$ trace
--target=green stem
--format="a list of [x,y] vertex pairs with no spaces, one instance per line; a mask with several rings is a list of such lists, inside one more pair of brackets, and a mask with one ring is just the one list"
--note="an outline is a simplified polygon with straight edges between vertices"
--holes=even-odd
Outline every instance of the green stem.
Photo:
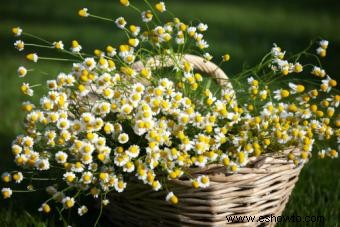
[[97,227],[100,219],[102,215],[103,207],[103,195],[101,195],[101,201],[99,214],[94,225],[94,227]]
[[108,18],[106,18],[99,16],[91,14],[90,13],[89,17],[93,17],[94,18],[103,20],[112,22],[116,22],[112,19]]

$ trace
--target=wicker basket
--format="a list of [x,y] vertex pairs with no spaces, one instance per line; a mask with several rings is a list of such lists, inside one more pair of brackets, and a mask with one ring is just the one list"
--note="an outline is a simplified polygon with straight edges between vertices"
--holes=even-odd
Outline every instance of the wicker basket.
[[[293,148],[284,151],[273,153],[252,159],[247,167],[240,168],[238,172],[233,174],[227,172],[225,167],[218,165],[211,165],[203,169],[189,169],[190,175],[195,176],[203,174],[208,175],[210,179],[210,187],[203,189],[193,189],[190,179],[171,180],[167,185],[167,190],[172,191],[177,195],[180,201],[178,205],[174,206],[165,201],[166,190],[155,192],[135,179],[129,180],[126,190],[122,193],[110,193],[110,203],[103,211],[114,226],[223,226],[227,225],[234,226],[274,226],[276,223],[232,222],[228,221],[227,217],[238,216],[268,216],[272,215],[279,216],[283,211],[300,173],[302,165],[296,166],[292,163],[287,161],[287,152],[294,152]],[[190,54],[183,57],[192,63],[196,69],[209,74],[221,85],[231,87],[230,82],[224,72],[211,62],[206,62],[201,58]],[[159,62],[157,58],[148,63],[152,66],[159,67]],[[134,68],[139,69],[143,67],[143,63],[137,63]],[[169,66],[173,63],[169,61]]]

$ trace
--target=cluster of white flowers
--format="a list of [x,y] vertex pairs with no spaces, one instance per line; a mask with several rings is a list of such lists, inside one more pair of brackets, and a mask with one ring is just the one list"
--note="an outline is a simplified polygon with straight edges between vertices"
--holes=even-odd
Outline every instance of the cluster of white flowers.
[[[36,105],[25,101],[22,106],[25,113],[25,134],[18,136],[13,142],[12,147],[15,163],[23,169],[32,171],[36,174],[50,172],[68,188],[64,190],[50,185],[46,190],[53,200],[68,209],[77,205],[76,198],[72,197],[68,190],[73,189],[97,198],[112,191],[123,193],[131,176],[157,191],[166,188],[164,184],[174,179],[185,178],[190,179],[194,188],[207,188],[211,183],[208,175],[189,175],[184,172],[192,167],[204,168],[213,163],[224,165],[227,171],[234,172],[248,164],[251,156],[259,157],[262,153],[294,146],[302,148],[300,154],[288,153],[288,159],[298,165],[306,161],[311,155],[313,144],[318,140],[329,141],[334,138],[340,141],[340,118],[335,113],[340,101],[340,95],[331,95],[318,104],[316,99],[320,92],[327,94],[338,85],[322,69],[315,66],[311,74],[324,78],[320,88],[307,91],[304,85],[291,82],[271,92],[268,85],[254,76],[249,76],[246,84],[247,99],[245,103],[236,103],[235,98],[238,94],[230,87],[222,88],[219,93],[205,85],[203,76],[197,72],[192,64],[180,57],[186,52],[178,52],[178,46],[184,47],[187,42],[193,42],[206,60],[211,60],[212,56],[205,51],[209,45],[203,38],[203,34],[208,28],[207,24],[187,25],[176,18],[162,25],[157,24],[153,27],[149,22],[157,18],[152,9],[142,12],[142,21],[149,24],[144,32],[140,26],[130,25],[122,16],[113,21],[118,27],[128,33],[128,40],[116,48],[107,45],[106,51],[96,50],[93,57],[81,54],[82,47],[76,40],[72,41],[70,52],[64,49],[63,41],[50,43],[54,48],[80,58],[68,73],[59,73],[55,79],[46,81],[47,92]],[[275,44],[270,53],[270,61],[263,68],[276,76],[302,72],[304,67],[296,61],[290,63],[285,59],[285,52]],[[24,181],[24,175],[20,172],[2,174],[3,182],[8,183],[13,180],[17,183]],[[327,146],[318,153],[320,157],[328,156],[334,158],[338,156],[338,151]],[[151,60],[158,61],[174,75],[168,78],[164,76],[165,70],[147,63]],[[24,82],[20,90],[26,95],[33,96],[33,87]],[[169,192],[165,199],[174,205],[179,200],[173,192]],[[26,76],[28,70],[24,66],[20,66],[17,72],[20,78]],[[166,11],[165,3],[161,2],[155,5],[155,9],[161,13]],[[80,16],[102,18],[91,14],[84,8],[79,11]],[[2,189],[3,198],[9,198],[12,194],[12,190],[6,187]],[[50,209],[47,199],[38,210],[48,213]],[[27,59],[36,62],[41,57],[34,53],[27,55]],[[83,215],[88,211],[87,206],[78,206],[78,214]],[[14,45],[20,52],[24,47],[23,41],[19,40]],[[13,28],[14,35],[20,36],[23,31],[19,28]],[[123,6],[132,6],[128,0],[120,0]],[[225,63],[231,59],[227,53],[222,58]],[[328,44],[324,41],[319,44],[326,50]],[[105,198],[101,204],[106,205],[110,202]],[[171,67],[166,63],[170,60],[174,63]],[[151,50],[145,50],[148,44],[152,46]]]

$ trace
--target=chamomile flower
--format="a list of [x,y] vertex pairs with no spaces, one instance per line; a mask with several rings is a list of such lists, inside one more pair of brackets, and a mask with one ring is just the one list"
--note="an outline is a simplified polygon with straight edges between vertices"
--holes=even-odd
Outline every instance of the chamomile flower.
[[207,61],[211,61],[213,58],[213,56],[211,54],[207,53],[206,54],[205,52],[204,57]]
[[299,84],[289,83],[289,87],[291,88],[291,94],[301,93],[305,91],[305,87],[303,85]]
[[1,192],[4,199],[9,199],[12,195],[12,190],[9,188],[2,188]]
[[230,59],[230,55],[228,54],[226,54],[222,56],[222,60],[225,62],[228,62]]
[[314,66],[312,71],[311,74],[316,75],[314,76],[320,77],[322,78],[326,76],[326,74],[325,70],[321,69],[320,67]]
[[87,8],[83,8],[78,11],[78,15],[81,17],[87,17],[91,14],[88,13],[88,9]]
[[[71,169],[73,172],[80,173],[84,171],[84,165],[82,163],[78,161],[79,162],[77,162],[74,164],[73,164]],[[68,172],[72,175],[74,173],[70,172],[72,173]]]
[[38,210],[39,212],[50,213],[51,209],[51,208],[47,203],[43,203],[39,208]]
[[65,209],[69,209],[73,207],[75,205],[75,201],[74,198],[68,197],[69,196],[65,197],[66,198],[62,199],[62,204],[63,204]]
[[7,172],[4,172],[1,176],[2,181],[6,183],[9,183],[12,179],[11,174]]
[[22,40],[19,40],[15,41],[14,45],[17,50],[20,51],[24,50],[24,46],[25,46],[23,41]]
[[95,62],[94,58],[88,57],[89,58],[85,58],[84,61],[84,66],[90,70],[90,71],[94,69],[96,66],[96,60]]
[[125,133],[121,133],[118,137],[118,139],[119,143],[124,144],[128,142],[129,140],[129,135]]
[[32,61],[36,63],[38,60],[38,55],[35,53],[31,53],[27,55],[26,54],[26,59],[30,61]]
[[24,178],[22,173],[21,172],[17,172],[12,175],[12,179],[17,183],[18,183],[18,184],[22,182]]
[[84,205],[78,208],[78,215],[81,216],[85,215],[88,211],[88,208]]
[[88,171],[83,173],[80,181],[84,184],[91,184],[93,179],[93,174],[90,172]]
[[58,151],[55,155],[55,160],[58,162],[56,163],[63,164],[67,161],[68,155],[68,154],[62,151]]
[[155,191],[159,191],[160,190],[162,186],[160,182],[157,180],[155,181],[153,181],[152,184],[152,189]]
[[328,48],[329,42],[330,41],[325,40],[321,40],[319,43],[321,48],[326,49]]
[[45,171],[49,169],[50,169],[50,164],[48,159],[39,159],[35,164],[35,168],[36,166],[37,170],[41,171]]
[[21,77],[21,78],[26,76],[27,74],[27,69],[25,67],[21,66],[20,66],[17,71],[18,76]]
[[71,46],[70,50],[74,53],[78,53],[82,50],[82,46],[79,44],[77,40],[73,40],[71,44]]
[[68,184],[73,183],[76,179],[76,175],[72,172],[65,172],[67,173],[63,174],[63,178]]
[[116,181],[116,182],[114,186],[116,191],[120,193],[124,191],[126,187],[127,183],[122,181],[123,180],[120,180]]
[[27,147],[32,148],[34,144],[34,142],[33,138],[29,136],[26,136],[22,138],[22,145],[23,147]]
[[165,198],[168,203],[169,201],[169,203],[174,205],[178,204],[178,199],[176,195],[172,192],[169,192],[166,197],[167,198]]
[[12,29],[12,33],[16,36],[18,37],[19,35],[20,37],[23,31],[20,27],[13,27]]
[[64,45],[62,41],[55,41],[57,42],[53,42],[53,46],[55,49],[62,50],[64,49]]
[[130,31],[134,37],[137,37],[139,34],[141,30],[142,29],[138,26],[134,25],[130,25],[129,28]]
[[301,64],[297,62],[296,64],[295,62],[294,68],[294,72],[299,73],[303,71],[303,66]]
[[206,188],[210,186],[210,180],[207,176],[203,175],[202,175],[198,177],[197,180],[197,181],[199,185],[199,187],[204,188]]
[[156,10],[162,13],[166,11],[166,7],[164,2],[160,2],[155,5]]
[[203,23],[199,23],[197,27],[197,28],[200,32],[204,32],[207,31],[208,27],[208,25]]
[[279,101],[284,98],[286,98],[290,95],[289,91],[284,89],[279,89],[281,90],[277,90],[273,92],[275,94],[274,99],[278,100]]
[[327,53],[327,50],[321,47],[320,47],[316,49],[317,54],[321,57],[325,57]]
[[143,22],[147,23],[151,21],[152,21],[153,17],[153,15],[151,11],[149,10],[147,11],[143,11],[142,14],[142,18]]
[[120,0],[120,4],[124,6],[129,6],[130,4],[129,0]]
[[130,146],[126,152],[129,156],[130,158],[134,158],[138,157],[139,153],[140,153],[140,149],[138,145],[133,145],[131,146]]
[[124,17],[120,17],[116,19],[115,22],[116,26],[121,29],[125,29],[125,27],[127,23]]

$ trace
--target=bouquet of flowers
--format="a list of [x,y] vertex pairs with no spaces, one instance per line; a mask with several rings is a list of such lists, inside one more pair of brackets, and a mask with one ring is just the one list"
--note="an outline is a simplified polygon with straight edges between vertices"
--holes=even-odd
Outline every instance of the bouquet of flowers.
[[[228,173],[235,173],[257,157],[273,154],[292,147],[298,147],[298,153],[288,152],[286,160],[300,166],[311,157],[313,148],[320,158],[338,158],[338,150],[329,146],[340,142],[340,116],[337,112],[340,98],[336,80],[332,79],[322,67],[319,59],[326,56],[328,41],[319,39],[310,43],[309,47],[296,54],[288,56],[276,43],[257,65],[229,78],[223,74],[211,79],[194,65],[195,60],[210,67],[212,72],[220,70],[208,50],[210,45],[203,37],[209,26],[203,23],[184,23],[167,10],[163,1],[153,5],[145,0],[147,9],[142,11],[127,0],[119,0],[122,6],[129,7],[140,15],[142,25],[129,24],[123,17],[112,19],[98,16],[85,8],[79,10],[79,16],[112,22],[126,35],[126,41],[117,47],[107,46],[105,50],[95,50],[93,54],[85,53],[80,43],[75,39],[67,49],[62,41],[52,42],[25,32],[19,27],[12,28],[14,35],[19,38],[13,45],[21,52],[28,46],[39,48],[52,48],[63,54],[69,54],[69,58],[42,57],[37,52],[26,55],[27,59],[34,62],[59,60],[73,62],[69,72],[60,72],[55,79],[46,81],[47,91],[39,103],[23,102],[22,108],[25,113],[24,134],[18,135],[12,144],[13,158],[19,169],[1,174],[4,185],[1,190],[3,198],[8,199],[16,192],[45,190],[49,198],[41,203],[40,211],[48,213],[54,208],[64,210],[76,208],[81,216],[89,209],[81,202],[83,197],[90,196],[98,199],[103,207],[109,203],[108,193],[123,193],[132,178],[156,191],[163,190],[167,191],[166,201],[174,205],[181,201],[167,185],[174,179],[189,178],[193,188],[207,188],[210,183],[209,176],[203,174],[196,176],[190,174],[190,168],[204,168],[213,164],[223,165]],[[37,85],[23,83],[20,89],[24,95],[32,96]],[[17,72],[20,77],[30,76],[32,70],[20,65]],[[37,43],[25,43],[20,37],[36,38]],[[231,60],[227,54],[221,57],[220,65]],[[24,184],[24,189],[16,186],[9,183]]]

